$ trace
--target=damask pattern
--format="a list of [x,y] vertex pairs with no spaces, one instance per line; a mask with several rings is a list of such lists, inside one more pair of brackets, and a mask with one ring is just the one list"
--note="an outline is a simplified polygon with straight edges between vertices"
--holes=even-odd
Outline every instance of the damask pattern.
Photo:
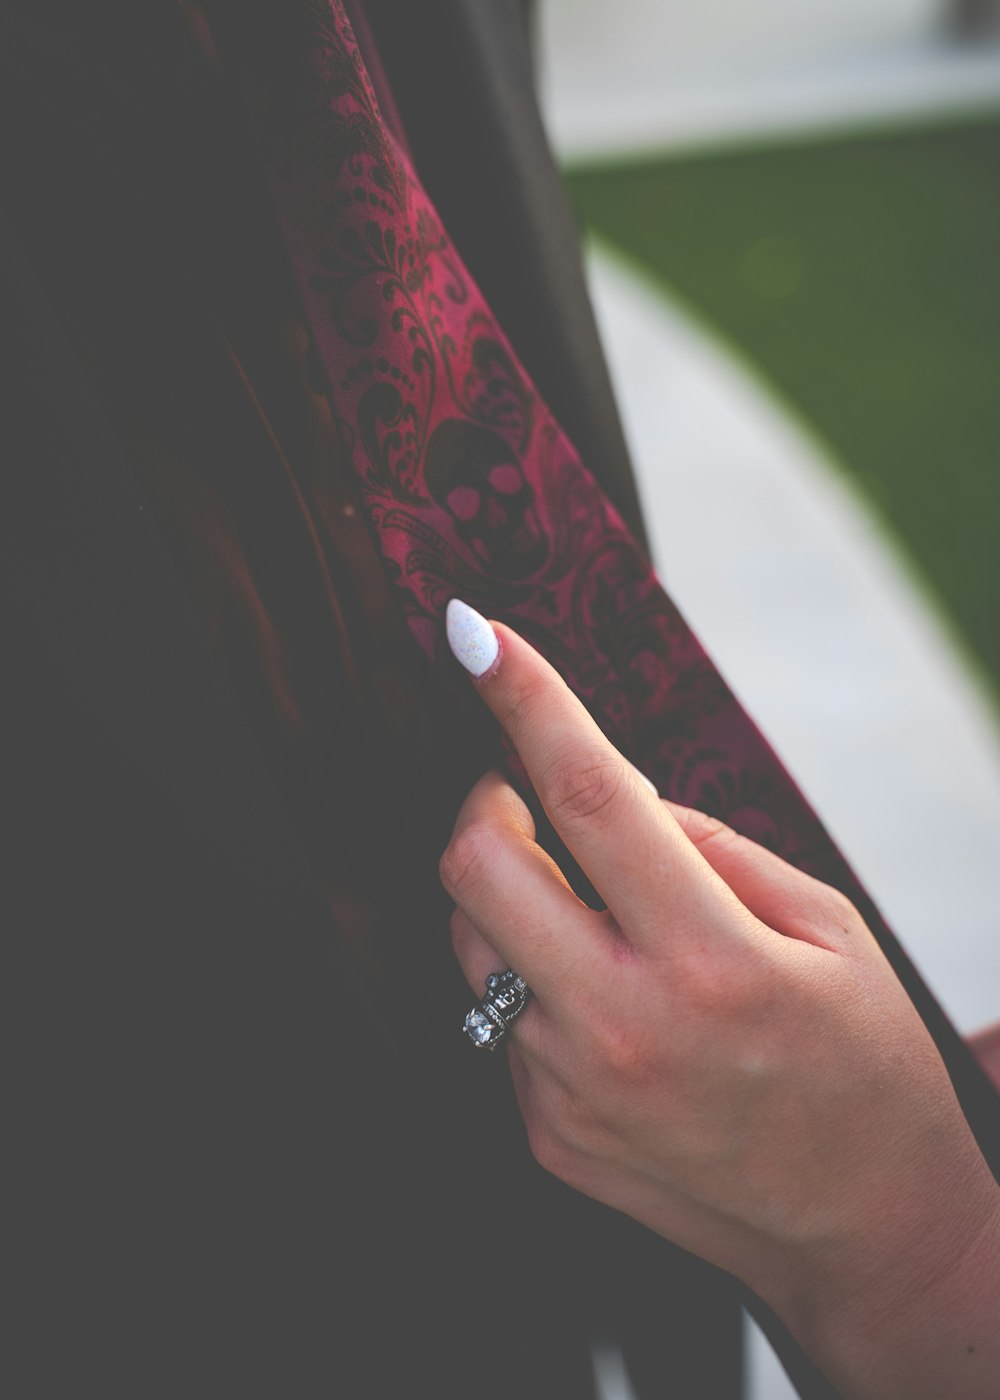
[[551,660],[612,739],[675,801],[703,809],[855,896],[860,888],[811,809],[662,589],[647,559],[543,402],[458,256],[414,170],[384,122],[340,0],[305,0],[294,52],[270,70],[244,74],[274,202],[314,340],[316,379],[324,383],[379,546],[399,593],[412,634],[434,666],[453,666],[444,641],[443,612],[452,595],[513,626]]

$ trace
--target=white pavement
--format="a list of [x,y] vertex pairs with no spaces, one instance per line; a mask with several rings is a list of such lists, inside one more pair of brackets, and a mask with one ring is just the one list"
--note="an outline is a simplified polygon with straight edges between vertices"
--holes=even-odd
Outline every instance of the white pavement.
[[[594,300],[662,579],[701,639],[806,793],[959,1030],[968,1031],[1000,1016],[1000,920],[991,883],[1000,850],[1000,728],[961,655],[827,452],[730,350],[603,249],[591,246],[588,263]],[[775,134],[1000,108],[1000,46],[961,46],[944,35],[942,0],[701,0],[698,5],[645,0],[540,0],[540,83],[546,120],[556,151],[565,159],[711,144],[731,145]],[[789,1400],[795,1394],[758,1330],[748,1323],[748,1400]],[[604,1400],[631,1400],[619,1357],[611,1351],[595,1358]]]
[[602,0],[540,0],[540,93],[551,140],[565,161],[630,153],[754,142],[777,135],[951,116],[1000,108],[1000,39],[976,44],[950,36],[943,23],[945,5],[934,0],[824,0],[756,0],[703,0],[697,5],[659,0],[621,0],[611,8]]

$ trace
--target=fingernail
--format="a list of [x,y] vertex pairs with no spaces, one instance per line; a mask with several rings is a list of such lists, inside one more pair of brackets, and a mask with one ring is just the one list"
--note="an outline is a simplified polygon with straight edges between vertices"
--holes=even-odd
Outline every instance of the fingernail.
[[651,779],[640,770],[636,765],[632,764],[634,770],[642,781],[656,797],[660,796],[658,789]]
[[451,650],[460,663],[475,677],[481,677],[493,664],[499,653],[499,643],[496,635],[489,623],[484,617],[459,599],[454,598],[449,601],[446,611],[446,633]]

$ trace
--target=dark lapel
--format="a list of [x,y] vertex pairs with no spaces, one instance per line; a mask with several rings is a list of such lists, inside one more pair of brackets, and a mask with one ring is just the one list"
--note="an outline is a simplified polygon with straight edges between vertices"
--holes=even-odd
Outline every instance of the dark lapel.
[[278,882],[306,883],[308,878],[275,791],[190,600],[87,384],[74,350],[13,230],[0,223],[2,313],[7,344],[17,350],[6,376],[9,405],[2,422],[7,444],[1,488],[0,526],[5,583],[61,673],[64,687],[180,817],[240,864]]
[[[66,1368],[97,1378],[105,1395],[178,1393],[194,1365],[239,1394],[305,1393],[329,1372],[329,1315],[343,1309],[352,1350],[342,1367],[365,1366],[382,1315],[347,1298],[366,1259],[366,1212],[341,1204],[390,1194],[391,1144],[404,1110],[387,1090],[407,1077],[378,1033],[379,1021],[299,850],[274,785],[87,382],[84,370],[14,234],[0,222],[0,322],[9,352],[0,429],[0,634],[3,638],[2,769],[6,824],[3,918],[18,992],[9,1027],[19,1091],[8,1120],[19,1210],[31,1246],[16,1261],[22,1335],[40,1391],[60,1393]],[[331,1072],[355,1058],[361,1045],[367,1074]],[[41,1335],[54,1327],[61,1345],[46,1348]]]

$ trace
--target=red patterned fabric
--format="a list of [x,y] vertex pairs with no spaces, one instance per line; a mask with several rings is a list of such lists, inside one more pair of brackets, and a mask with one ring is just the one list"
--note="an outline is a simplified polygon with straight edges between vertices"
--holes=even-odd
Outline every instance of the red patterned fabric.
[[447,601],[454,595],[515,627],[552,661],[613,739],[671,798],[712,812],[797,864],[853,891],[855,882],[810,808],[660,586],[645,556],[539,396],[452,244],[404,151],[384,122],[352,31],[341,4],[317,0],[303,7],[307,20],[270,69],[250,70],[248,92],[263,143],[271,191],[346,452],[383,556],[415,639],[434,666],[451,668],[441,625]]

